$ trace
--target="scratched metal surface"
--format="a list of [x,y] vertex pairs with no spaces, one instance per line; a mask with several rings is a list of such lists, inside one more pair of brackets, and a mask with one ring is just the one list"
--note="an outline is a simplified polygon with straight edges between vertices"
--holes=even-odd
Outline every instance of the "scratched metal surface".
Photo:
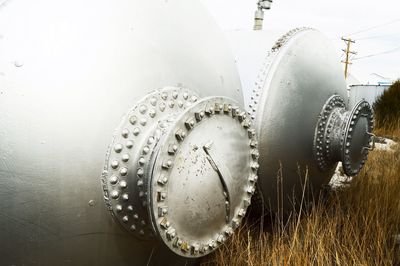
[[[315,30],[306,28],[300,28],[289,32],[272,45],[265,47],[257,56],[265,61],[260,65],[260,59],[255,59],[255,53],[245,52],[247,47],[255,47],[254,52],[260,51],[259,45],[265,45],[271,38],[268,31],[255,33],[252,38],[250,34],[241,42],[231,42],[236,57],[239,63],[239,72],[244,85],[245,105],[254,120],[259,140],[260,162],[259,179],[258,183],[262,191],[268,208],[278,211],[278,200],[280,209],[292,210],[294,199],[298,200],[302,193],[302,187],[306,169],[308,173],[308,179],[314,189],[319,190],[323,184],[327,184],[334,173],[334,167],[330,170],[323,172],[319,170],[313,152],[315,130],[321,110],[328,98],[334,94],[340,95],[343,99],[347,99],[345,82],[341,69],[339,57],[330,40],[321,33]],[[278,185],[279,171],[282,167],[282,185]],[[258,75],[249,75],[249,73],[258,73]],[[246,67],[240,66],[244,63]]]
[[243,104],[240,83],[232,57],[226,48],[222,35],[197,1],[171,0],[134,1],[78,0],[59,1],[44,0],[34,1],[1,1],[0,6],[0,226],[0,265],[107,265],[184,264],[188,262],[152,242],[139,241],[125,233],[111,217],[104,205],[100,179],[106,151],[114,130],[123,116],[137,99],[154,89],[170,85],[183,85],[197,92],[200,96],[215,95],[228,96]]

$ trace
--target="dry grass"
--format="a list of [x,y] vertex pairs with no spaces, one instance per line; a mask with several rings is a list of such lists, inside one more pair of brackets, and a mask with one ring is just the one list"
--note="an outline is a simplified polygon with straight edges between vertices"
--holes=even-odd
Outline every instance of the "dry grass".
[[[400,233],[400,145],[396,145],[395,152],[379,151],[373,151],[361,173],[355,177],[349,186],[338,191],[331,191],[321,200],[312,202],[304,213],[290,217],[285,223],[274,218],[267,224],[261,233],[259,223],[248,222],[226,245],[209,257],[204,260],[203,265],[349,265],[400,265],[399,249],[393,236]],[[400,131],[392,134],[400,135]]]
[[397,121],[389,123],[383,123],[385,124],[381,127],[374,130],[374,134],[384,137],[392,139],[396,141],[400,141],[400,117]]

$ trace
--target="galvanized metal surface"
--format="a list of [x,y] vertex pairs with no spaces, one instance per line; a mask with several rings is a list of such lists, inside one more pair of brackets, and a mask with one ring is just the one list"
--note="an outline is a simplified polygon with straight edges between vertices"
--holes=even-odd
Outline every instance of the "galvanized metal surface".
[[162,135],[162,131],[167,125],[166,119],[197,101],[198,97],[189,90],[181,88],[170,87],[155,91],[136,103],[134,107],[125,117],[115,132],[113,141],[107,153],[107,157],[102,176],[102,181],[106,205],[123,227],[137,237],[146,240],[154,239],[154,232],[151,223],[147,203],[152,168],[148,165],[154,149]]
[[[298,202],[302,196],[306,173],[310,185],[314,191],[318,191],[323,185],[328,183],[333,174],[338,158],[326,160],[334,160],[326,167],[321,166],[321,160],[328,156],[325,151],[321,157],[318,150],[320,141],[318,126],[322,119],[321,112],[329,99],[333,96],[343,99],[339,107],[343,109],[344,119],[335,120],[340,137],[338,143],[332,144],[327,150],[335,150],[339,154],[346,152],[346,142],[341,137],[347,138],[351,123],[357,124],[358,132],[353,138],[357,139],[352,147],[352,159],[347,158],[347,162],[353,165],[347,169],[349,174],[355,174],[360,168],[366,156],[364,146],[368,149],[370,137],[367,132],[371,130],[370,109],[362,113],[368,117],[366,121],[358,116],[352,121],[352,116],[356,110],[349,111],[344,102],[346,98],[346,85],[341,70],[340,61],[330,40],[317,31],[309,28],[298,28],[287,33],[274,44],[269,52],[256,80],[254,88],[246,88],[245,91],[253,91],[247,102],[249,113],[254,120],[256,129],[260,144],[260,178],[259,185],[265,200],[266,207],[276,210],[290,211]],[[325,138],[329,132],[324,131],[321,138]],[[344,155],[339,155],[340,159],[346,159]],[[321,124],[324,130],[326,124]]]
[[[40,0],[36,1],[7,1],[0,6],[0,211],[1,240],[0,249],[1,265],[125,265],[166,264],[176,265],[189,263],[155,241],[139,241],[128,233],[112,218],[104,204],[103,193],[99,178],[103,168],[106,151],[113,132],[123,116],[137,101],[156,88],[172,85],[189,87],[200,97],[215,95],[230,97],[242,105],[242,98],[239,79],[232,58],[219,31],[197,1],[170,0],[134,1],[61,1]],[[121,152],[121,161],[129,159]]]
[[338,96],[333,94],[326,102],[321,111],[315,132],[314,139],[314,155],[321,171],[327,171],[336,165],[338,161],[342,162],[343,168],[346,175],[352,176],[358,174],[365,163],[369,152],[373,148],[370,144],[373,140],[373,136],[372,132],[373,126],[373,119],[372,110],[367,101],[359,101],[349,112],[345,108],[345,100]]
[[[249,104],[251,109],[260,143],[260,159],[259,184],[265,199],[266,206],[276,210],[280,209],[291,210],[294,204],[300,200],[305,179],[305,172],[307,171],[310,184],[317,189],[324,184],[328,183],[334,172],[334,168],[325,172],[320,171],[315,159],[313,149],[314,136],[319,114],[327,99],[334,94],[345,97],[345,83],[337,56],[331,42],[317,31],[305,28],[292,31],[281,38],[273,47],[265,64],[259,79],[253,92],[253,101]],[[282,166],[282,179],[278,173]]]
[[251,127],[250,118],[246,118],[245,112],[239,108],[237,102],[225,97],[208,97],[201,100],[188,89],[169,87],[149,94],[137,103],[134,107],[124,118],[117,130],[107,155],[102,180],[106,205],[118,222],[129,232],[138,238],[146,240],[161,240],[174,252],[183,257],[196,258],[210,253],[223,244],[239,225],[251,201],[251,196],[254,192],[257,178],[258,152],[256,147],[252,147],[256,141],[254,131]]
[[254,131],[251,127],[250,118],[246,118],[245,112],[239,108],[236,102],[227,98],[217,97],[208,97],[198,101],[170,122],[171,126],[165,131],[150,162],[152,173],[149,189],[148,205],[155,232],[171,250],[182,256],[189,257],[200,257],[212,252],[226,240],[240,224],[253,195],[257,178],[258,159],[252,155],[258,150],[252,145],[256,141]]
[[350,85],[349,88],[349,106],[353,106],[361,100],[364,100],[367,101],[372,107],[378,97],[386,90],[391,86],[388,85]]

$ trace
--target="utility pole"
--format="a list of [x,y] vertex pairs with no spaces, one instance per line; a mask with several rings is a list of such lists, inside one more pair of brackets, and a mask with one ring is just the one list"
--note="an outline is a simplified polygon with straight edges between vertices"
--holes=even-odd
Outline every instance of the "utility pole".
[[346,49],[342,49],[343,52],[345,52],[345,61],[340,61],[345,64],[345,72],[344,70],[345,79],[347,79],[348,73],[348,66],[353,63],[350,62],[350,55],[353,54],[353,55],[358,54],[355,52],[350,50],[351,43],[355,43],[355,41],[349,38],[347,39],[342,37],[341,39],[346,43]]

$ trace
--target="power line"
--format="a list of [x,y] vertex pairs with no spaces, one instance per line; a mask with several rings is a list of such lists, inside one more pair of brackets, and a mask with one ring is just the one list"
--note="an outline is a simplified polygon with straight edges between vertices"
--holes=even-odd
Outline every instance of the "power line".
[[399,36],[400,38],[400,34],[398,33],[394,34],[390,34],[382,35],[369,36],[355,39],[358,41],[359,40],[376,39],[388,37]]
[[350,36],[364,32],[374,29],[385,26],[395,23],[400,21],[400,18],[381,24],[377,25],[364,29],[358,31],[345,35],[346,36]]
[[400,50],[400,46],[396,47],[392,49],[382,52],[372,54],[360,57],[354,58],[353,61],[356,60],[358,60],[371,57],[378,56],[380,55],[392,53],[398,51],[396,50]]

